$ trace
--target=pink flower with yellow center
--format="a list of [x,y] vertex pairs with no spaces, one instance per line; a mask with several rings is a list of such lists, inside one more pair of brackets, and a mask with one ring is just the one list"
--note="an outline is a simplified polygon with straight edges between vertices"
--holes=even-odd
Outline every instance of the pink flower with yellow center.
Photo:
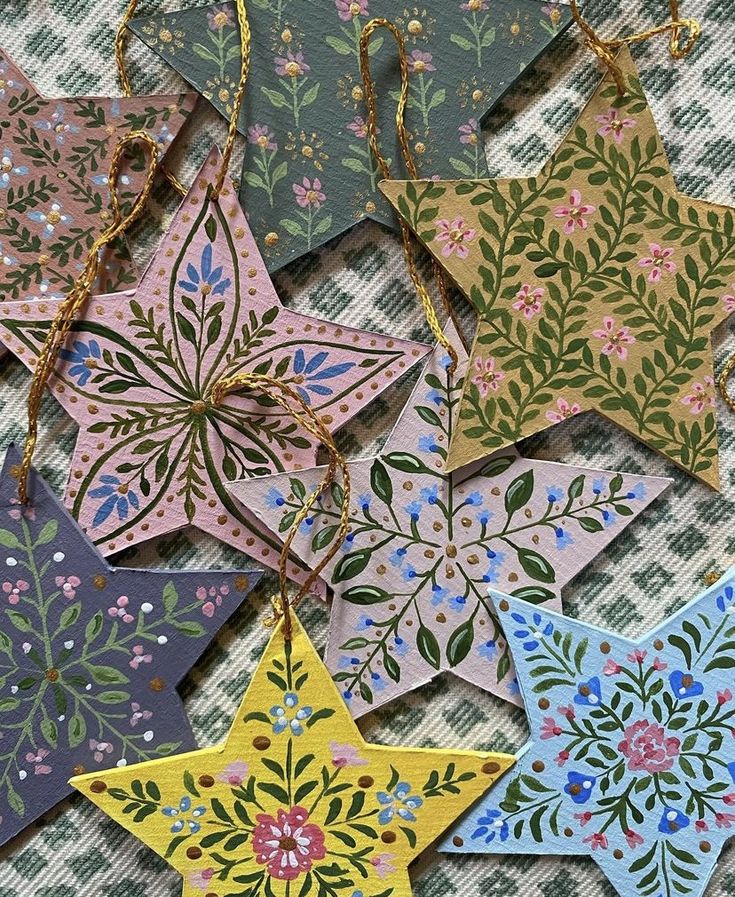
[[564,398],[557,398],[557,411],[550,410],[546,412],[546,418],[552,423],[559,423],[581,412],[581,406],[576,403],[570,403]]
[[491,390],[496,391],[500,388],[500,383],[505,377],[505,373],[500,369],[495,369],[495,359],[491,357],[484,360],[481,358],[475,358],[475,367],[476,373],[471,382],[478,388],[480,394],[484,399]]
[[274,57],[276,72],[279,76],[295,78],[302,76],[311,70],[309,65],[305,62],[303,53],[299,52],[295,54],[289,50],[285,57]]
[[545,292],[544,288],[538,287],[532,290],[531,285],[526,283],[522,287],[516,295],[516,302],[513,303],[512,308],[523,313],[523,315],[527,320],[531,319],[542,310],[542,300]]
[[255,124],[248,127],[247,138],[249,143],[256,145],[265,150],[277,150],[278,148],[273,131],[267,125],[259,124]]
[[600,115],[595,116],[596,122],[601,125],[597,132],[600,136],[605,137],[612,136],[616,144],[621,144],[625,138],[624,130],[636,127],[637,122],[631,118],[621,118],[620,112],[611,107],[608,112]]
[[571,235],[577,227],[585,231],[588,226],[587,216],[596,212],[596,206],[583,203],[580,191],[575,189],[570,193],[568,205],[559,206],[554,209],[554,217],[561,219],[565,219],[564,231],[567,235]]
[[359,16],[368,16],[368,0],[335,0],[336,9],[340,19],[343,21],[350,21]]
[[606,341],[601,350],[606,356],[616,355],[620,361],[625,361],[628,356],[628,346],[636,342],[635,338],[631,333],[627,326],[616,327],[613,317],[605,317],[603,320],[603,328],[594,330],[592,335],[597,338]]
[[416,49],[411,52],[408,58],[409,67],[411,72],[418,74],[422,74],[426,72],[432,72],[436,70],[435,66],[432,63],[432,54]]
[[658,283],[662,278],[664,273],[670,274],[676,272],[677,266],[674,262],[670,260],[674,253],[674,248],[663,248],[658,244],[652,242],[649,246],[650,255],[639,260],[639,267],[646,269],[651,268],[648,277],[648,281],[652,283]]
[[298,205],[303,208],[313,206],[318,209],[326,200],[326,196],[322,189],[322,185],[320,179],[315,177],[313,181],[304,176],[301,183],[302,184],[294,183],[292,187]]
[[309,813],[304,807],[296,806],[289,810],[279,809],[275,817],[268,814],[258,814],[256,818],[257,824],[252,834],[252,845],[257,864],[266,866],[269,874],[277,880],[291,881],[311,870],[314,861],[323,859],[326,855],[325,837],[321,827],[308,822]]
[[710,376],[705,376],[704,383],[698,382],[693,382],[691,388],[692,392],[681,399],[682,404],[689,407],[690,411],[693,415],[698,415],[704,410],[715,406],[714,389],[714,379]]
[[450,221],[446,219],[438,219],[435,223],[437,230],[435,240],[445,244],[442,249],[442,257],[449,258],[454,253],[461,259],[467,259],[470,250],[469,245],[476,236],[476,230],[466,225],[464,218],[458,217]]
[[477,144],[479,140],[479,124],[476,118],[470,118],[468,122],[459,127],[460,139],[460,143],[473,146]]

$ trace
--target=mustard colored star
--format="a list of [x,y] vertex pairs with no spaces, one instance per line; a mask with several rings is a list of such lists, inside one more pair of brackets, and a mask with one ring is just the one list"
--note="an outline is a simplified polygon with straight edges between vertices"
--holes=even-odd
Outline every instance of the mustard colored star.
[[479,322],[448,464],[451,470],[587,410],[597,410],[635,437],[714,488],[719,480],[711,332],[735,310],[735,212],[678,193],[664,149],[628,49],[617,57],[628,89],[621,98],[610,76],[605,77],[568,136],[537,176],[525,179],[382,183],[384,194],[478,310]]
[[367,897],[411,897],[407,866],[492,785],[515,761],[503,754],[380,746],[365,743],[306,633],[295,618],[292,643],[285,644],[282,620],[276,628],[223,745],[171,758],[73,778],[71,784],[166,860],[184,877],[183,897],[241,897],[303,895],[315,897],[360,893]]

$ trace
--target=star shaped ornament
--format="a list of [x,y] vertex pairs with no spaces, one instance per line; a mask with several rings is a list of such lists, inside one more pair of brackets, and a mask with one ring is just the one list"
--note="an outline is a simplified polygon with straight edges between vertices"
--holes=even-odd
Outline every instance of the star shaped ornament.
[[[217,406],[210,401],[213,387],[222,378],[248,371],[269,374],[294,387],[332,431],[338,428],[429,351],[427,347],[326,322],[284,309],[277,297],[236,196],[227,188],[218,202],[210,202],[207,191],[221,158],[215,149],[203,167],[136,290],[90,299],[84,317],[75,321],[51,382],[51,391],[80,426],[66,497],[69,509],[105,555],[190,524],[275,567],[281,544],[224,488],[227,480],[314,465],[318,443],[265,394],[230,394]],[[0,337],[32,370],[59,304],[56,300],[39,303],[4,303],[0,320]]]
[[71,783],[108,814],[168,861],[184,878],[183,897],[236,897],[307,895],[330,897],[336,893],[411,897],[407,866],[486,791],[515,761],[503,754],[379,746],[365,742],[305,632],[294,619],[294,639],[287,650],[279,623],[256,671],[224,744],[172,758],[75,778]]
[[572,413],[594,409],[714,488],[719,481],[711,332],[735,310],[735,216],[733,210],[692,199],[677,191],[662,144],[627,48],[618,57],[629,90],[621,99],[609,74],[602,82],[573,129],[538,176],[526,179],[382,183],[384,193],[477,309],[479,322],[447,467],[453,469],[557,423]]
[[[667,480],[591,470],[522,458],[514,448],[502,449],[483,462],[447,474],[443,467],[452,434],[468,358],[462,356],[458,380],[447,375],[448,357],[440,346],[433,353],[385,447],[377,457],[350,462],[352,488],[350,528],[342,551],[322,574],[335,592],[326,662],[356,717],[425,683],[441,671],[449,671],[508,700],[519,700],[510,652],[485,591],[490,582],[527,599],[561,609],[560,590],[671,483]],[[284,538],[305,498],[320,481],[324,468],[229,484],[230,491]],[[303,523],[292,548],[312,567],[325,546],[335,539],[342,493],[333,491]],[[454,346],[460,343],[452,329],[447,334]]]
[[[456,0],[440,3],[398,4],[390,0],[259,0],[248,7],[253,65],[239,120],[241,133],[247,137],[241,196],[259,245],[271,271],[304,254],[368,217],[397,230],[397,220],[378,190],[379,170],[369,148],[366,129],[367,111],[360,74],[358,50],[361,30],[371,17],[387,17],[399,27],[407,43],[410,94],[406,120],[421,175],[480,177],[489,175],[479,128],[484,118],[535,59],[545,52],[572,22],[567,8],[555,0]],[[240,40],[235,3],[219,3],[172,13],[161,13],[133,20],[129,27],[229,119],[240,73]],[[379,33],[371,41],[372,70],[380,95],[381,147],[399,173],[401,155],[395,131],[395,107],[401,82],[394,40]]]
[[0,483],[0,554],[4,571],[0,584],[0,843],[4,844],[72,792],[67,781],[72,774],[150,760],[193,748],[195,741],[176,688],[232,612],[239,607],[261,576],[261,571],[154,571],[109,567],[40,477],[32,470],[29,481],[30,504],[23,506],[17,498],[19,454],[12,446],[5,456]]
[[[68,294],[81,270],[89,248],[113,217],[107,179],[111,156],[119,140],[132,130],[146,130],[157,142],[164,156],[194,105],[196,94],[123,98],[44,98],[4,51],[0,50],[0,300],[56,299]],[[100,292],[116,290],[135,283],[135,270],[126,243],[120,239],[105,250],[97,287]],[[143,186],[147,166],[142,146],[126,156],[118,183],[118,193],[124,207],[129,206]]]
[[531,740],[518,759],[517,773],[476,806],[442,846],[442,850],[468,853],[590,855],[622,897],[703,895],[735,820],[735,707],[731,690],[735,637],[735,571],[733,567],[721,580],[651,632],[637,640],[627,639],[490,590],[513,654],[531,730]]

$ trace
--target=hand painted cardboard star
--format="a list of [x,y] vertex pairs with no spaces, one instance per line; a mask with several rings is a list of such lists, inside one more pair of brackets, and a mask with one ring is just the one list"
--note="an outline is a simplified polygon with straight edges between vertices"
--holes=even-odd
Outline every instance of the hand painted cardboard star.
[[524,180],[383,183],[382,190],[478,310],[479,322],[471,357],[472,375],[466,383],[447,466],[452,469],[557,423],[571,412],[596,410],[703,481],[716,487],[719,483],[711,331],[735,309],[729,287],[735,267],[735,212],[690,198],[677,191],[662,144],[627,48],[618,56],[629,90],[622,99],[607,75],[564,142],[538,176]]
[[337,893],[411,897],[407,865],[499,778],[514,762],[510,755],[381,746],[365,742],[302,627],[294,620],[294,640],[286,652],[281,624],[277,627],[247,691],[225,744],[172,758],[72,779],[73,786],[165,859],[184,876],[183,897],[200,897],[204,894],[284,897],[298,893],[324,897]]
[[[486,594],[487,583],[495,583],[525,598],[561,609],[561,589],[669,485],[668,480],[595,471],[521,458],[515,449],[503,449],[482,463],[448,474],[443,469],[468,360],[463,355],[457,381],[447,375],[448,356],[437,347],[382,452],[376,457],[350,463],[352,493],[350,529],[342,551],[323,574],[335,593],[326,662],[356,717],[426,682],[445,669],[504,698],[520,702],[510,653]],[[284,535],[305,498],[320,481],[323,468],[229,484],[231,493],[255,512],[269,528]],[[337,530],[341,494],[326,497],[303,525],[292,546],[312,567]],[[459,344],[455,331],[447,331],[452,344]]]
[[[555,0],[473,0],[404,6],[388,0],[258,0],[247,7],[252,33],[252,69],[240,116],[240,131],[248,138],[240,196],[269,269],[277,269],[369,217],[397,230],[397,220],[376,187],[380,173],[369,149],[366,129],[367,109],[357,60],[361,29],[371,17],[383,16],[395,22],[406,38],[410,73],[410,96],[406,120],[421,175],[485,177],[488,173],[480,132],[482,120],[534,60],[550,47],[571,22],[568,9]],[[213,104],[229,120],[240,71],[240,40],[235,3],[220,3],[187,10],[135,19],[129,27]],[[371,42],[373,74],[380,94],[381,147],[400,176],[401,156],[395,130],[395,106],[400,80],[395,44],[378,33]]]
[[[247,371],[269,373],[295,388],[334,431],[429,351],[427,347],[321,321],[282,307],[233,191],[227,188],[217,204],[209,200],[207,191],[221,156],[213,151],[173,220],[172,225],[135,291],[89,299],[85,316],[75,322],[50,384],[53,394],[80,426],[66,497],[68,507],[104,554],[192,524],[271,566],[276,565],[281,546],[243,505],[233,500],[224,489],[227,480],[314,465],[318,443],[265,394],[231,394],[217,407],[210,402],[213,386],[224,377]],[[32,369],[59,303],[48,301],[40,303],[6,303],[1,306],[0,337]]]
[[[157,142],[163,156],[182,127],[197,98],[195,94],[124,98],[44,98],[18,67],[0,49],[0,300],[36,300],[62,297],[71,289],[93,242],[112,218],[107,178],[111,156],[119,140],[132,130],[146,130]],[[105,293],[136,283],[135,270],[126,243],[121,239],[105,251],[97,289]],[[145,155],[139,150],[126,157],[118,184],[118,193],[124,206],[128,206],[143,186],[146,167]]]
[[721,580],[651,632],[637,640],[626,639],[496,592],[491,592],[513,654],[531,730],[531,741],[518,760],[518,774],[478,804],[441,847],[450,852],[591,855],[622,897],[703,895],[735,819],[735,739],[735,707],[731,690],[735,640],[735,571],[733,567]]
[[0,841],[4,844],[72,791],[67,782],[72,774],[151,759],[194,748],[195,741],[176,688],[232,612],[238,608],[261,576],[261,571],[153,571],[109,567],[40,477],[32,471],[29,480],[30,505],[20,505],[17,495],[19,454],[12,446],[5,456],[0,483],[0,548],[5,572],[0,587]]

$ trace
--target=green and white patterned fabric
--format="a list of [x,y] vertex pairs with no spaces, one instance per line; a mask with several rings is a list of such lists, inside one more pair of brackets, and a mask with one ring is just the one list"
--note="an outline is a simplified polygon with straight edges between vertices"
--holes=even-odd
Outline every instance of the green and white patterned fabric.
[[[538,458],[674,478],[675,486],[565,591],[565,612],[632,636],[642,633],[703,587],[705,573],[735,564],[735,417],[722,407],[720,417],[723,493],[716,494],[594,415],[581,416],[520,447]],[[689,60],[672,62],[663,39],[635,49],[643,81],[681,189],[715,202],[735,203],[735,0],[683,0],[684,14],[698,17],[705,34]],[[181,885],[177,874],[79,796],[42,824],[31,828],[0,855],[0,897],[179,897]],[[397,336],[428,339],[418,302],[410,285],[398,240],[373,224],[365,224],[323,249],[279,272],[274,279],[284,301],[294,308]],[[45,94],[117,94],[113,55],[114,33],[124,0],[0,0],[0,42]],[[600,77],[599,65],[572,30],[507,99],[486,130],[488,161],[493,175],[529,175],[542,163],[574,119]],[[453,678],[445,678],[365,718],[360,725],[367,738],[381,742],[515,751],[527,736],[523,712]],[[413,871],[415,897],[589,897],[613,893],[591,860],[444,856],[429,850]],[[221,741],[268,637],[261,623],[275,582],[270,577],[248,608],[236,615],[185,685],[185,702],[201,746]],[[197,532],[183,531],[126,554],[122,563],[139,566],[241,565],[243,557]],[[44,401],[37,466],[59,492],[65,482],[75,431],[53,400]],[[668,13],[668,0],[587,0],[591,22],[612,36],[662,22]],[[404,381],[376,403],[339,439],[349,456],[369,455],[388,431],[411,387]],[[19,362],[9,357],[0,363],[0,446],[23,437],[29,376]],[[205,158],[213,139],[224,140],[224,124],[202,101],[170,164],[185,183]],[[180,90],[181,81],[133,41],[129,54],[132,80],[139,92]],[[170,217],[178,201],[168,186],[160,186],[149,218],[131,235],[136,258],[144,265],[163,223]],[[707,895],[735,895],[735,852],[727,848]],[[326,632],[326,607],[307,603],[300,616],[319,647]],[[734,328],[725,324],[714,338],[718,370],[735,347]],[[198,0],[173,0],[165,9],[195,5]],[[156,10],[152,0],[141,3],[141,15]],[[460,0],[424,0],[426,5]]]

